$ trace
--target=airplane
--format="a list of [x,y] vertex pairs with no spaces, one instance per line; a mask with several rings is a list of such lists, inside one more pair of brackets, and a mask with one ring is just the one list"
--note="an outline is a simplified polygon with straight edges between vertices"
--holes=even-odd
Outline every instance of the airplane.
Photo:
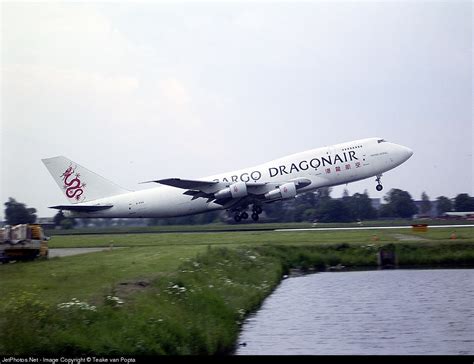
[[376,190],[382,191],[381,178],[382,174],[402,164],[412,156],[413,151],[406,147],[376,137],[347,142],[294,154],[252,167],[226,173],[195,179],[170,178],[147,181],[141,183],[157,183],[161,186],[143,190],[131,191],[119,186],[63,156],[41,159],[70,203],[69,205],[59,205],[49,207],[66,212],[64,216],[84,218],[153,218],[184,216],[216,210],[226,210],[232,214],[236,223],[249,218],[248,208],[252,207],[251,218],[257,222],[266,203],[295,198],[299,194],[315,190],[319,188],[339,185],[374,177],[377,183]]

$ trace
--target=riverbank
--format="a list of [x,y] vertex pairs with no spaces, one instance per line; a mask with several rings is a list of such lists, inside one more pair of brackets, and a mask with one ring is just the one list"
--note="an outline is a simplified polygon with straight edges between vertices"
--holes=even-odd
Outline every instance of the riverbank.
[[[45,287],[34,287],[29,291],[12,292],[0,311],[0,353],[6,355],[48,354],[61,355],[97,354],[104,355],[200,355],[226,353],[232,349],[238,333],[240,323],[247,313],[253,311],[278,283],[283,273],[277,258],[264,256],[255,250],[242,248],[234,249],[210,247],[193,258],[187,258],[174,270],[166,274],[144,277],[132,280],[121,280],[100,295],[87,299],[74,297],[54,303],[44,295]],[[36,266],[43,268],[47,262],[37,262]],[[83,260],[85,256],[76,256],[74,260]],[[53,275],[59,267],[52,267]]]
[[[373,233],[334,233],[330,236],[324,233],[303,233],[288,235],[281,233],[202,234],[161,237],[159,241],[143,235],[115,237],[115,244],[126,248],[44,261],[0,266],[1,275],[0,290],[7,293],[0,297],[0,354],[31,354],[172,355],[229,353],[233,350],[242,321],[247,314],[254,311],[291,269],[310,271],[344,266],[350,268],[377,267],[377,250],[389,246],[397,253],[399,267],[474,267],[474,249],[473,228],[457,234],[457,240],[449,240],[449,231],[434,231],[423,235],[423,240],[395,241],[392,235],[398,232],[380,232],[375,241]],[[58,237],[51,240],[52,246],[90,246],[91,241],[77,237]],[[181,243],[172,244],[180,238]]]

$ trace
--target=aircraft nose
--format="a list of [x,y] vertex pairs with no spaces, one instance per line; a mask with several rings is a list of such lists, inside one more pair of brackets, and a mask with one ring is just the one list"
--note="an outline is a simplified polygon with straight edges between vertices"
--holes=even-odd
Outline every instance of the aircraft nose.
[[400,152],[402,156],[405,161],[409,159],[413,154],[413,150],[407,147],[403,146],[400,145],[399,148],[400,148]]

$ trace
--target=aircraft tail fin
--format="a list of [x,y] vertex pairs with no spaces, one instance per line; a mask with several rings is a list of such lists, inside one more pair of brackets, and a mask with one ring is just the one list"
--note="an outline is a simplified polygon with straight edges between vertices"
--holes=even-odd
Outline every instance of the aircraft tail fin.
[[77,203],[90,201],[102,198],[130,192],[97,174],[63,156],[58,156],[52,158],[42,159],[42,161],[70,203]]

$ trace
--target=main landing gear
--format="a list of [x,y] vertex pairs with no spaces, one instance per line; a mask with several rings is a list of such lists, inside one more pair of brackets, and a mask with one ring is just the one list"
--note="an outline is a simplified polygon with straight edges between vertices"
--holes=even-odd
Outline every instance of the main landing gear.
[[240,222],[243,218],[244,220],[248,218],[248,214],[245,211],[241,213],[240,212],[236,212],[234,216],[235,223],[236,222]]
[[[257,205],[256,207],[254,204],[252,211],[251,217],[254,222],[255,220],[255,222],[259,220],[259,214],[261,214],[263,210],[262,209],[261,207]],[[249,216],[247,212],[245,211],[242,212],[238,211],[234,214],[234,218],[235,222],[241,222],[239,221],[244,220],[248,219]]]
[[263,210],[262,209],[260,206],[256,205],[254,205],[253,208],[253,212],[251,216],[252,218],[255,222],[259,220],[259,214],[261,214]]
[[383,187],[381,183],[381,179],[382,175],[377,175],[376,178],[376,182],[378,183],[376,187],[377,192],[378,191],[382,191],[383,189]]

